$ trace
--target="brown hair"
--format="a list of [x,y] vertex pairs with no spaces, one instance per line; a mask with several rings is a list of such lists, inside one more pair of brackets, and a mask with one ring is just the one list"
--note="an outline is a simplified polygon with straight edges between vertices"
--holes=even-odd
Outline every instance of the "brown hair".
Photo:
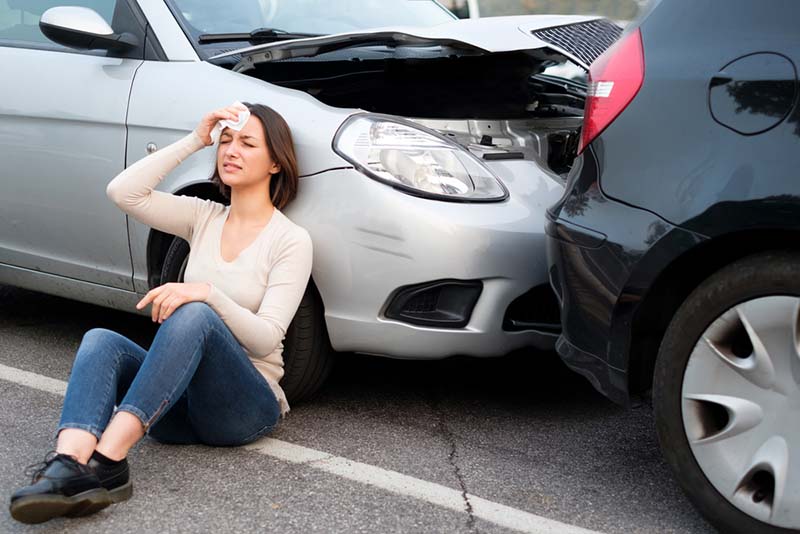
[[[279,165],[281,170],[271,176],[270,183],[270,198],[274,206],[281,210],[295,198],[298,188],[298,172],[295,152],[290,129],[283,117],[270,107],[260,104],[254,104],[243,102],[251,114],[259,119],[263,127],[267,148],[274,162]],[[224,197],[230,200],[231,188],[223,183],[215,163],[215,169],[211,179],[212,183],[216,184]]]

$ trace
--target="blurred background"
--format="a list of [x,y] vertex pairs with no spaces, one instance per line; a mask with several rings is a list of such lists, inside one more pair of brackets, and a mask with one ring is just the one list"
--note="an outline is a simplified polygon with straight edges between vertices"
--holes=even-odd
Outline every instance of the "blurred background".
[[585,14],[600,15],[619,21],[628,21],[634,19],[641,8],[649,0],[440,0],[441,3],[461,18],[532,14]]

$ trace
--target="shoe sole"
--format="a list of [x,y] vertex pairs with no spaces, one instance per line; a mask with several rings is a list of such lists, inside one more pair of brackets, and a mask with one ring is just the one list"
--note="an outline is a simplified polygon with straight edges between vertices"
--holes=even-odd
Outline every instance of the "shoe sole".
[[31,495],[20,498],[11,503],[10,510],[11,515],[15,520],[28,524],[35,524],[45,522],[56,517],[66,516],[71,517],[78,517],[93,514],[107,507],[112,504],[111,496],[106,489],[100,488],[91,490],[69,497],[58,495]]
[[130,481],[125,484],[119,487],[112,489],[108,490],[112,503],[118,503],[130,499],[133,493],[133,488],[132,483]]

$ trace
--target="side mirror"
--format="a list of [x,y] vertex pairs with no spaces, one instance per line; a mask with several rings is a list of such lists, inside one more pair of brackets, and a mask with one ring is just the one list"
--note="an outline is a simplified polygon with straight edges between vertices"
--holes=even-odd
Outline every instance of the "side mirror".
[[45,36],[56,43],[73,48],[87,50],[97,49],[110,50],[126,50],[138,46],[138,39],[133,34],[127,33],[116,34],[103,17],[90,8],[70,6],[63,6],[50,8],[42,14],[39,23],[40,29]]

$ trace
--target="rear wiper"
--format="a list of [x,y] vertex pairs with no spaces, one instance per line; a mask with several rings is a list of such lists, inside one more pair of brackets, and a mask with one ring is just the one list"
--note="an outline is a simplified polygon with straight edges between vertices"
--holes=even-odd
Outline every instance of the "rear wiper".
[[248,33],[226,33],[204,34],[200,35],[198,39],[201,44],[217,42],[234,41],[267,42],[312,37],[318,37],[320,34],[298,33],[272,28],[258,28]]

